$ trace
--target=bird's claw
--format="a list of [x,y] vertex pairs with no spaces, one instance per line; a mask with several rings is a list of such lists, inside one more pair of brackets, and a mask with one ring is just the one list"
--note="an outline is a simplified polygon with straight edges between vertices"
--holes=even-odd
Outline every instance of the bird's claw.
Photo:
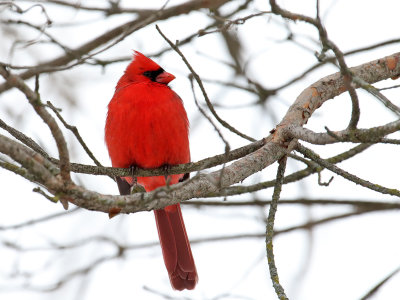
[[131,195],[133,194],[140,193],[144,193],[146,192],[145,188],[141,185],[137,183],[136,182],[133,186],[132,184],[131,191]]

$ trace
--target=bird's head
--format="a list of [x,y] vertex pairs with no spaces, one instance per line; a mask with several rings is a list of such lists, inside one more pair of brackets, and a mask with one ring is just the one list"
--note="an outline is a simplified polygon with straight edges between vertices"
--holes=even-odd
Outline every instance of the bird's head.
[[141,53],[137,51],[134,51],[133,58],[132,62],[129,65],[125,71],[125,75],[130,81],[135,82],[146,82],[150,81],[155,82],[166,85],[175,78],[175,76],[167,72],[151,59],[145,56]]

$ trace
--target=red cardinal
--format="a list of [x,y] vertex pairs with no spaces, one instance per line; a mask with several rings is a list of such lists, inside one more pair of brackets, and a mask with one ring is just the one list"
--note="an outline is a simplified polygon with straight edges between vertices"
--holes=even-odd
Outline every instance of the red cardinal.
[[[113,167],[130,168],[134,167],[149,168],[167,167],[172,165],[190,162],[190,154],[188,136],[189,125],[186,113],[181,99],[167,84],[176,77],[166,71],[153,61],[135,50],[132,62],[128,66],[117,84],[114,95],[109,104],[105,128],[105,139]],[[176,204],[154,211],[163,256],[172,287],[177,290],[194,289],[198,279],[197,273],[181,212],[180,204]],[[165,176],[154,176],[152,177],[138,177],[137,182],[143,186],[148,192],[166,184]],[[121,196],[129,194],[134,181],[132,177],[116,178]],[[174,184],[187,178],[187,176],[181,174],[169,176],[169,184]]]

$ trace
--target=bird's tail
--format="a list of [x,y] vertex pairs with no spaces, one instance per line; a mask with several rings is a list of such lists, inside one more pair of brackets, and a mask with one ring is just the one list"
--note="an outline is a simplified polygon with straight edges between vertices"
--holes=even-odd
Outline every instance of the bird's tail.
[[194,288],[198,280],[198,277],[189,242],[182,216],[180,205],[177,204],[166,207],[166,208],[154,211],[157,225],[158,232],[164,260],[169,276],[172,287],[177,290],[189,289],[190,290]]

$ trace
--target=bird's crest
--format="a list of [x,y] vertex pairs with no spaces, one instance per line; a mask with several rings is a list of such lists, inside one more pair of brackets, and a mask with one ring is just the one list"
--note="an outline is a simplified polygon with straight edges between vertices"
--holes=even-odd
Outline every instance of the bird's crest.
[[157,70],[161,67],[160,66],[152,60],[141,53],[137,51],[133,51],[133,59],[132,61],[127,68],[125,72],[128,76],[141,74],[146,71],[152,71]]

